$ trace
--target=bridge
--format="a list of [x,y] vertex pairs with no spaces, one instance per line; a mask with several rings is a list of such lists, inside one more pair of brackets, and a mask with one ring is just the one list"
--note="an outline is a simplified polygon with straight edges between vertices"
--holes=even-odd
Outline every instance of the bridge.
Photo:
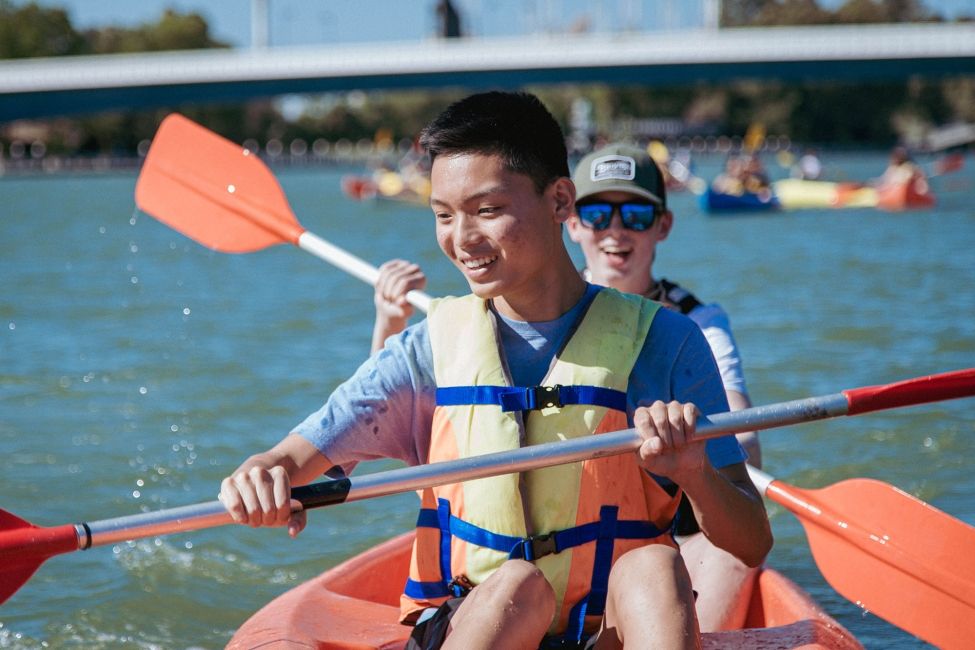
[[538,35],[513,38],[478,38],[240,50],[213,50],[0,61],[0,121],[114,110],[242,100],[286,94],[378,89],[487,88],[514,88],[529,84],[592,83],[674,86],[704,82],[717,83],[743,79],[798,81],[872,81],[906,79],[914,74],[929,77],[975,74],[975,23],[920,24],[721,29],[668,32]]

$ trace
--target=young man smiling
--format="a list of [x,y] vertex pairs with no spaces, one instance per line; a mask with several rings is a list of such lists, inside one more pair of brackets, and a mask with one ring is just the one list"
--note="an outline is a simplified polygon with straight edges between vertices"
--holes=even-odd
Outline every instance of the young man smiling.
[[439,246],[470,283],[471,295],[434,301],[427,319],[393,337],[294,431],[269,451],[250,457],[221,485],[221,498],[236,521],[253,525],[286,525],[294,536],[305,526],[304,513],[290,513],[289,489],[338,464],[348,469],[358,460],[388,456],[418,465],[635,426],[646,441],[636,453],[423,490],[410,574],[402,600],[403,621],[415,625],[411,647],[536,648],[541,642],[602,647],[694,647],[700,643],[689,577],[669,531],[681,490],[690,498],[708,538],[752,567],[760,563],[772,544],[763,504],[745,472],[743,451],[732,436],[707,445],[693,439],[697,416],[727,410],[719,374],[702,333],[691,321],[652,302],[586,283],[578,274],[562,241],[562,226],[572,214],[576,191],[568,173],[563,135],[553,118],[535,96],[495,91],[471,96],[450,106],[424,130],[421,142],[431,155],[431,199]]

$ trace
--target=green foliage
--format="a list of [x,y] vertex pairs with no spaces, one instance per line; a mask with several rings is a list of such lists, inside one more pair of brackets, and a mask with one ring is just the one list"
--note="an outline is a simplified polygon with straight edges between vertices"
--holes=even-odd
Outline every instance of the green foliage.
[[727,27],[748,26],[887,23],[938,21],[940,17],[926,10],[921,0],[848,0],[834,11],[823,9],[816,0],[726,0],[722,4],[721,25]]
[[62,9],[53,9],[43,8],[33,2],[20,8],[15,7],[9,0],[0,0],[0,58],[4,59],[57,56],[85,53],[86,45],[84,39],[72,26],[66,12]]
[[130,52],[200,49],[218,47],[227,47],[227,44],[212,39],[209,34],[209,27],[205,19],[197,13],[180,14],[171,9],[167,9],[159,21],[151,24],[145,24],[133,29],[110,27],[87,31],[85,35],[90,53],[99,54]]

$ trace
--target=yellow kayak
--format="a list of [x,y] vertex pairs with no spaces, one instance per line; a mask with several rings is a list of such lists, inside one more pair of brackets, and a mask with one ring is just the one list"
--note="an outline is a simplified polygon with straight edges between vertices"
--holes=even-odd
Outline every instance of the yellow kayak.
[[794,179],[783,179],[773,183],[774,191],[784,209],[837,208],[872,208],[878,206],[879,198],[876,189],[855,183],[843,183]]

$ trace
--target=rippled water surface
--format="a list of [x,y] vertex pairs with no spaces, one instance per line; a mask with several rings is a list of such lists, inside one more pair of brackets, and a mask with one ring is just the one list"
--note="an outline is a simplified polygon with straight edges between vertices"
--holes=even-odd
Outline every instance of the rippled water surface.
[[[0,178],[0,507],[44,527],[213,500],[220,480],[249,454],[273,444],[355,369],[368,352],[372,314],[371,288],[287,245],[244,256],[210,252],[134,209],[132,174]],[[698,212],[693,195],[672,196],[677,226],[659,252],[658,271],[730,311],[754,403],[765,404],[975,365],[975,161],[963,171],[933,180],[940,204],[928,212],[885,213],[866,210],[816,211],[766,216],[709,217]],[[0,611],[0,648],[221,648],[241,622],[271,598],[349,556],[409,527],[415,518],[415,496],[405,495],[316,511],[301,538],[291,542],[282,532],[225,527],[122,544],[51,558]],[[763,433],[766,470],[794,485],[817,489],[850,477],[873,477],[892,484],[970,523],[975,523],[975,403],[970,399],[791,427]],[[392,203],[352,203],[338,189],[342,169],[277,170],[297,216],[308,229],[376,264],[396,255],[420,261],[427,270],[433,295],[462,292],[465,286],[436,250],[429,211]],[[914,648],[920,642],[838,596],[819,575],[797,518],[775,505],[769,505],[777,543],[768,562],[801,585],[870,648]],[[826,158],[827,169],[853,179],[879,175],[885,158],[878,154]],[[374,462],[364,472],[388,467]]]

